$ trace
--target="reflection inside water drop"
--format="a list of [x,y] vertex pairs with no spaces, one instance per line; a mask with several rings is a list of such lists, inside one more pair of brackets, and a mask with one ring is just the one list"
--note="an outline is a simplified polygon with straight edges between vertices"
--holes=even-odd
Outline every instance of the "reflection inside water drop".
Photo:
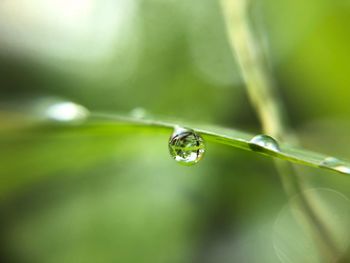
[[174,132],[171,136],[169,140],[169,150],[171,157],[181,164],[186,165],[191,165],[195,164],[200,161],[203,156],[205,149],[204,141],[200,135],[196,133],[192,130],[179,127],[177,127]]
[[260,148],[262,148],[277,152],[280,151],[280,148],[277,141],[273,138],[271,136],[260,134],[262,135],[258,135],[252,138],[249,143],[250,143],[250,147],[254,150],[260,150]]

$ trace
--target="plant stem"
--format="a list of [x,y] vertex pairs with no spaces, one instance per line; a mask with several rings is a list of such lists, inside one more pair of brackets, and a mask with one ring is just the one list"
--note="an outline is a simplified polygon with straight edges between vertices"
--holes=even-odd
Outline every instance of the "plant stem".
[[[251,0],[221,0],[222,7],[225,18],[228,35],[231,48],[237,59],[245,82],[249,98],[256,111],[261,123],[263,131],[279,140],[294,138],[287,125],[285,110],[283,106],[271,73],[266,65],[267,56],[259,44],[259,39],[255,37],[250,25],[248,12],[251,4]],[[307,195],[304,194],[305,185],[303,181],[295,171],[293,166],[287,163],[276,160],[276,166],[286,193],[290,197],[297,194],[301,197],[296,207],[303,212],[304,217],[302,221],[307,222],[317,243],[321,254],[328,259],[333,259],[337,253],[337,248],[331,235],[313,207]]]
[[265,58],[261,48],[256,44],[258,40],[253,35],[248,23],[247,15],[249,0],[223,0],[223,6],[228,27],[228,32],[232,49],[236,55],[241,71],[243,77],[245,82],[249,97],[257,113],[264,131],[276,137],[276,139],[280,139],[286,134],[285,115],[283,107],[280,101],[271,76],[264,64]]

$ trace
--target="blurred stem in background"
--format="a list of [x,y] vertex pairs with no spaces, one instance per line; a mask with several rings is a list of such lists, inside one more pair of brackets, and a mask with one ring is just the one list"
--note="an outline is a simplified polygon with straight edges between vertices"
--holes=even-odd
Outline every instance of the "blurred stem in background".
[[[259,38],[255,36],[252,28],[250,25],[249,14],[252,2],[251,0],[221,0],[221,4],[226,23],[228,36],[232,51],[236,55],[247,90],[249,98],[261,122],[262,128],[265,133],[272,136],[278,140],[295,140],[293,135],[288,128],[285,110],[273,80],[273,77],[267,65],[267,55],[263,49]],[[300,210],[303,216],[301,218],[299,213],[294,214],[302,225],[310,230],[313,237],[318,247],[319,254],[327,263],[335,259],[338,255],[336,246],[332,234],[322,221],[319,214],[311,204],[309,197],[304,193],[305,185],[302,179],[295,171],[293,166],[286,162],[276,159],[275,164],[287,196],[291,197],[297,194],[301,197],[296,204],[296,210]]]

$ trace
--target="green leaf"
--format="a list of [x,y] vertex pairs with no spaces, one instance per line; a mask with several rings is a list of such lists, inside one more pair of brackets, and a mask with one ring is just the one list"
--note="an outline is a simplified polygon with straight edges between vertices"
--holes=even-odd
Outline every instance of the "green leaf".
[[176,126],[180,126],[192,129],[201,135],[206,142],[221,144],[240,149],[304,165],[332,170],[344,174],[350,174],[350,164],[332,157],[279,143],[279,151],[275,151],[263,146],[256,145],[251,142],[254,135],[232,129],[215,126],[199,125],[178,121],[170,122],[116,115],[112,114],[92,113],[90,117],[80,122],[64,122],[40,121],[33,125],[33,119],[30,126],[1,129],[0,147],[5,151],[0,151],[0,157],[2,161],[1,170],[2,174],[0,188],[0,197],[20,187],[51,174],[61,174],[67,171],[83,171],[116,154],[123,154],[130,149],[129,144],[114,146],[115,139],[125,135],[140,134],[149,134],[153,136],[161,136],[165,134],[170,136]]
[[226,145],[245,150],[252,151],[268,156],[274,157],[294,163],[315,167],[327,169],[344,174],[350,174],[350,163],[340,159],[326,155],[295,147],[285,143],[278,143],[280,150],[278,151],[271,150],[267,147],[256,145],[250,141],[255,137],[255,135],[229,128],[225,128],[212,125],[200,125],[178,122],[169,122],[147,119],[133,118],[125,116],[94,113],[89,121],[89,125],[99,125],[112,127],[115,124],[119,129],[121,126],[125,128],[133,128],[143,130],[156,130],[170,133],[176,126],[181,126],[192,129],[201,135],[207,141]]

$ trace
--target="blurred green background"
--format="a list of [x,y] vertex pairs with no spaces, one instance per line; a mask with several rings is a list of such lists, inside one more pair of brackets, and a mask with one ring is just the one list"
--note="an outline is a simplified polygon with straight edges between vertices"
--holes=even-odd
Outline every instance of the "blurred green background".
[[[93,112],[135,113],[135,109],[155,118],[159,116],[236,128],[255,133],[260,133],[259,123],[248,100],[236,60],[230,50],[220,4],[215,0],[30,0],[2,0],[0,4],[0,226],[1,235],[0,262],[58,263],[67,262],[149,262],[156,263],[199,262],[203,263],[250,262],[324,262],[314,249],[311,239],[293,220],[288,211],[288,202],[271,159],[237,149],[208,143],[205,158],[196,166],[182,167],[170,158],[167,147],[168,137],[163,134],[117,129],[111,132],[101,129],[94,130],[54,128],[43,125],[41,108],[53,101],[73,101]],[[294,129],[305,147],[317,151],[350,158],[349,136],[350,128],[350,2],[346,0],[263,0],[255,2],[250,14],[254,28],[262,38],[270,56],[271,67]],[[330,172],[298,166],[297,170],[309,185],[332,210],[333,217],[327,219],[340,245],[342,261],[346,262],[350,231],[350,178]]]

